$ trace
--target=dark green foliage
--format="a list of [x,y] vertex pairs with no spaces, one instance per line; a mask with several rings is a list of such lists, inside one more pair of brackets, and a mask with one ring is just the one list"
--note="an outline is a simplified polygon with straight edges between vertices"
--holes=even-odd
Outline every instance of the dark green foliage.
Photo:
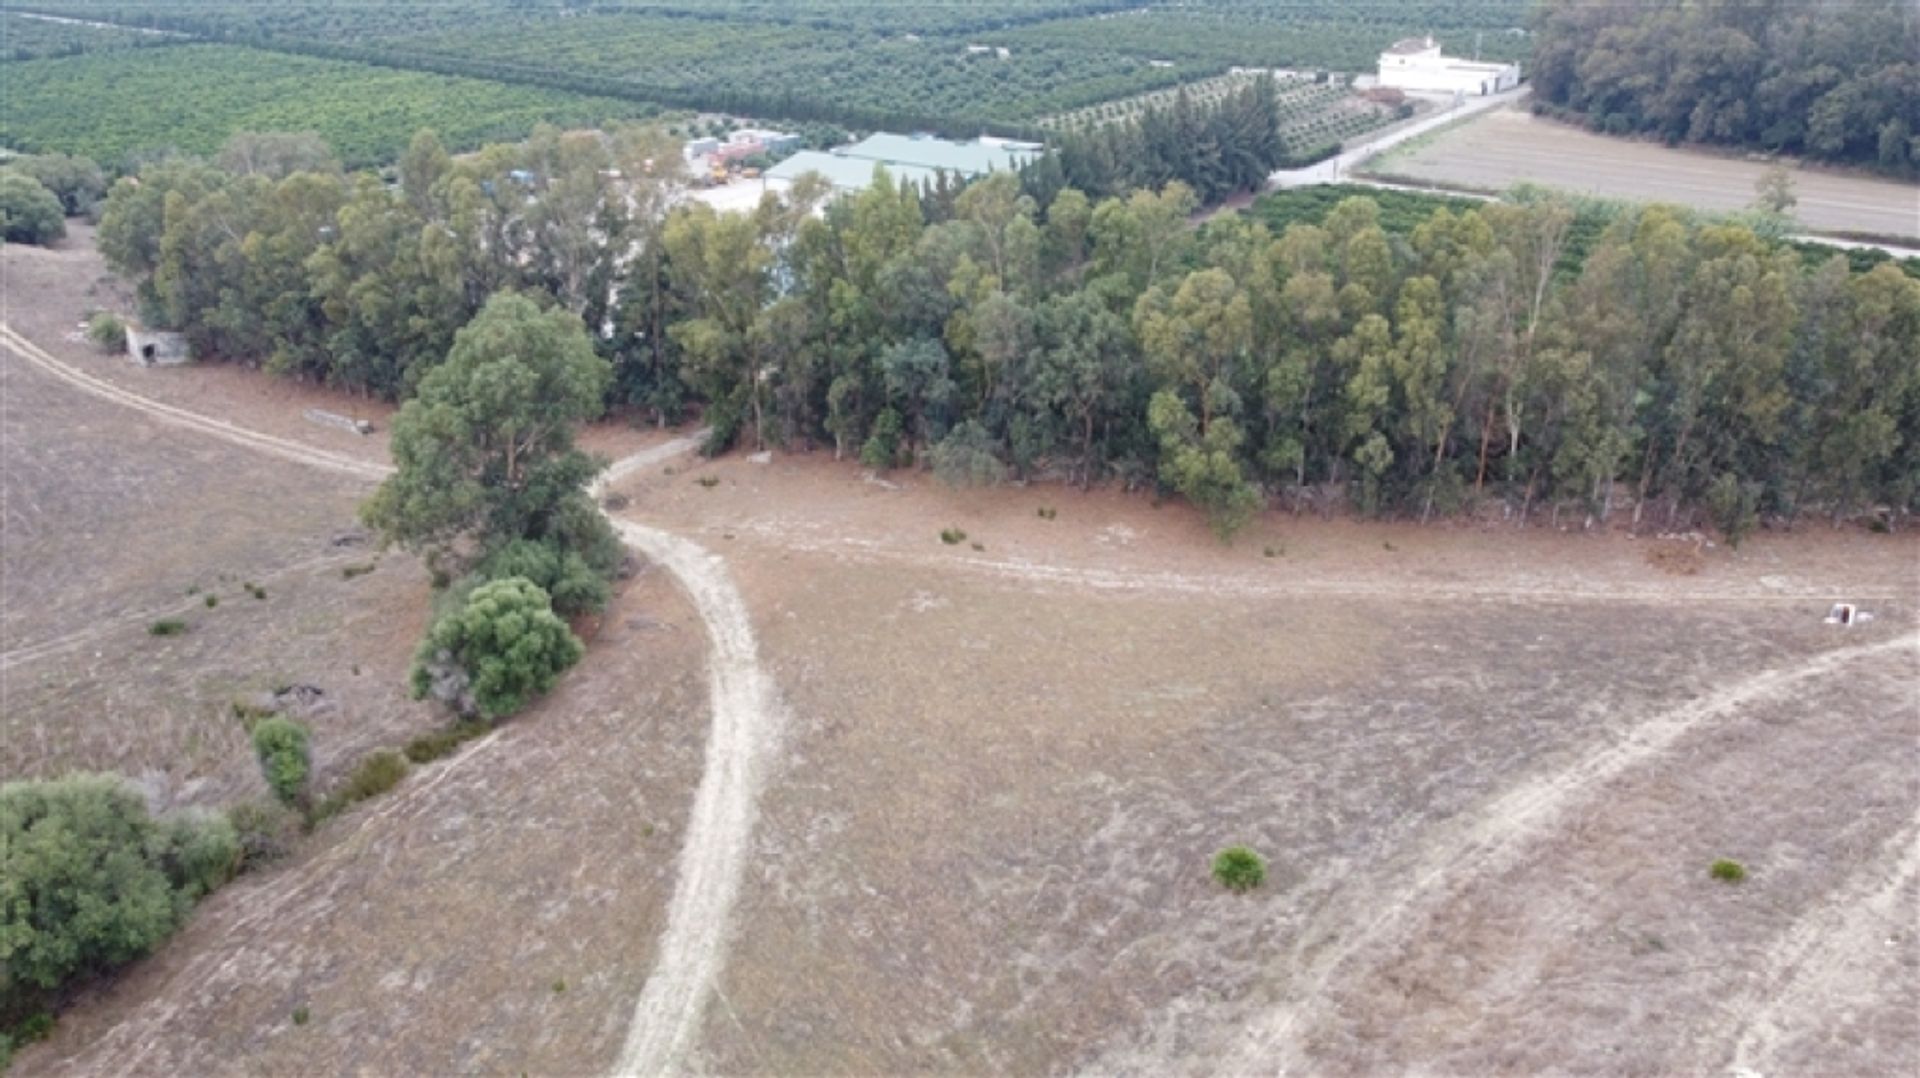
[[295,1008],[291,1014],[292,1023],[296,1026],[304,1026],[310,1021],[310,1009],[305,1004]]
[[217,607],[219,602],[218,596],[213,594],[206,594],[203,599],[203,605],[207,608],[211,609]]
[[433,695],[460,714],[493,720],[515,713],[533,698],[549,690],[559,674],[579,660],[585,648],[552,610],[547,592],[525,578],[511,577],[484,583],[473,589],[459,608],[437,619],[420,646],[411,676],[415,698]]
[[77,977],[107,971],[147,952],[177,926],[196,899],[229,877],[240,856],[232,828],[219,818],[192,816],[163,820],[150,818],[138,793],[115,777],[77,776],[58,780],[12,782],[0,787],[0,1024],[22,1017],[40,998]]
[[183,621],[175,619],[163,619],[151,623],[148,628],[149,635],[163,637],[183,634],[188,628],[187,624]]
[[1737,883],[1743,881],[1747,874],[1745,867],[1740,862],[1728,859],[1717,859],[1710,867],[1710,874],[1714,879],[1730,883]]
[[[638,101],[266,51],[226,44],[190,44],[144,51],[136,58],[106,53],[7,64],[8,107],[0,115],[0,142],[37,151],[62,151],[116,164],[138,153],[167,147],[211,155],[236,131],[308,130],[318,132],[350,166],[367,167],[395,160],[419,126],[430,125],[457,148],[468,148],[488,139],[522,137],[540,123],[595,126],[613,119],[649,115],[655,107]],[[175,106],[189,94],[195,107],[183,110]]]
[[1231,891],[1241,892],[1251,890],[1265,881],[1266,861],[1249,848],[1242,846],[1233,846],[1221,850],[1212,861],[1212,874],[1215,880]]
[[966,534],[962,529],[950,527],[943,529],[940,533],[941,541],[948,545],[956,545],[966,540]]
[[475,571],[480,579],[489,581],[517,577],[529,580],[547,592],[551,599],[554,611],[566,618],[603,609],[611,594],[605,570],[598,570],[576,551],[564,549],[552,540],[516,539],[500,547],[483,559]]
[[6,242],[44,245],[65,237],[65,223],[61,205],[57,197],[38,181],[21,172],[0,167],[0,234]]
[[377,563],[367,562],[343,567],[341,573],[343,579],[350,580],[374,572],[377,567]]
[[1854,0],[1841,4],[1595,4],[1572,0],[1547,0],[1536,13],[1532,77],[1540,106],[1608,133],[1645,133],[1667,140],[1754,147],[1911,174],[1920,168],[1920,88],[1920,27],[1907,0]]
[[293,805],[303,801],[311,767],[309,732],[299,724],[280,716],[273,716],[261,720],[252,728],[252,741],[266,782],[277,798],[284,804]]

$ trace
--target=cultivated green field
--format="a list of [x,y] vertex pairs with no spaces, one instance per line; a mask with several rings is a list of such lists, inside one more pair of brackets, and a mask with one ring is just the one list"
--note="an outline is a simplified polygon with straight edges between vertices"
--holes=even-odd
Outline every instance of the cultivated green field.
[[640,102],[270,52],[238,46],[197,44],[148,49],[131,64],[112,52],[8,63],[5,68],[7,106],[0,118],[0,143],[29,152],[68,152],[113,165],[136,152],[167,149],[209,154],[237,131],[315,131],[351,166],[391,160],[419,128],[432,128],[455,148],[524,135],[536,124],[591,125],[654,113],[655,107]]

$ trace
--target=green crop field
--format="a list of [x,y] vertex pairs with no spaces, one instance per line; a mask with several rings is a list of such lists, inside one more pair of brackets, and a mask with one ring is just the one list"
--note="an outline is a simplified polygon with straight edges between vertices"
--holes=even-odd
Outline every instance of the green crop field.
[[[1393,121],[1396,115],[1393,107],[1378,105],[1354,94],[1340,77],[1320,82],[1307,76],[1279,76],[1276,97],[1279,115],[1279,131],[1293,157],[1311,157],[1347,139]],[[1044,118],[1040,126],[1049,130],[1088,130],[1134,119],[1149,107],[1170,108],[1181,88],[1169,88],[1093,105]],[[1212,104],[1263,76],[1252,72],[1237,71],[1184,85],[1189,100],[1196,104]]]
[[76,55],[81,53],[176,43],[178,39],[168,35],[114,27],[97,27],[40,19],[14,12],[0,12],[0,61]]
[[144,50],[134,63],[111,51],[8,63],[5,67],[7,106],[0,116],[0,143],[21,151],[78,153],[112,165],[136,152],[169,148],[198,153],[212,152],[237,131],[313,131],[319,133],[348,165],[375,164],[395,157],[418,128],[433,127],[450,146],[466,147],[488,140],[522,136],[541,121],[572,126],[647,115],[658,110],[641,102],[282,54],[237,46],[198,44]]

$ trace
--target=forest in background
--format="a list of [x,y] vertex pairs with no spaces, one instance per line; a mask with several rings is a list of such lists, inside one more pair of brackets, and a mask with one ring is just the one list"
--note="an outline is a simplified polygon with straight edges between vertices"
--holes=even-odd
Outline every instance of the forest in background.
[[1626,4],[1598,4],[1577,0],[1543,0],[1536,17],[1531,73],[1537,108],[1611,134],[1649,134],[1673,144],[1689,142],[1759,149],[1910,176],[1920,172],[1920,16],[1909,0],[1847,0],[1841,4],[1764,0],[1709,4],[1656,0]]
[[1264,503],[1425,517],[1497,506],[1608,516],[1621,504],[1665,527],[1707,515],[1736,537],[1764,516],[1914,509],[1920,490],[1920,284],[1890,264],[1857,273],[1840,254],[1815,264],[1743,222],[1703,220],[1671,207],[1622,208],[1570,265],[1578,208],[1550,198],[1384,218],[1380,203],[1356,196],[1276,232],[1252,214],[1189,227],[1197,199],[1183,182],[1098,199],[1066,186],[1036,196],[1011,174],[933,193],[883,182],[813,213],[826,191],[805,185],[747,215],[676,203],[669,173],[615,188],[605,173],[645,176],[639,160],[670,158],[661,132],[629,127],[611,138],[554,132],[455,162],[426,134],[402,158],[398,191],[365,174],[235,175],[192,162],[166,162],[113,189],[98,237],[103,252],[138,284],[153,319],[185,329],[200,352],[381,396],[404,397],[446,354],[454,333],[497,291],[526,291],[578,316],[615,372],[607,402],[667,423],[704,413],[714,444],[828,449],[876,468],[927,467],[955,483],[1020,478],[1147,485],[1191,499],[1227,535]]

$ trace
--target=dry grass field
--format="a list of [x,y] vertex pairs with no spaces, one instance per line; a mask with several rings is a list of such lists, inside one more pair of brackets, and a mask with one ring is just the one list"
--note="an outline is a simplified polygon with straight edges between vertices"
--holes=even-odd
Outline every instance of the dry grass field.
[[[873,476],[821,455],[683,462],[622,479],[623,518],[693,540],[721,557],[739,589],[782,713],[716,984],[687,1064],[705,1073],[1657,1073],[1725,1070],[1907,1073],[1920,1064],[1920,936],[1914,932],[1920,780],[1920,542],[1813,527],[1673,557],[1660,540],[1466,524],[1426,528],[1268,516],[1227,547],[1186,506],[1050,486],[951,491],[920,475]],[[579,668],[533,710],[314,835],[290,862],[219,891],[160,952],[84,999],[15,1064],[23,1074],[602,1073],[614,1064],[657,953],[708,745],[712,614],[651,566],[624,587]],[[396,556],[355,581],[316,561],[364,488],[81,398],[5,351],[7,654],[80,630],[88,642],[1,670],[7,694],[8,774],[81,764],[157,771],[182,800],[218,801],[255,780],[219,709],[241,675],[327,677],[343,698],[337,737],[378,741],[432,720],[396,693],[424,600],[421,573]],[[201,398],[234,422],[330,445],[290,395],[238,372],[127,371],[156,397]],[[181,638],[146,638],[146,613],[225,571],[266,583],[268,601],[224,599]],[[1265,886],[1236,896],[1208,879],[1210,856],[1238,842],[1271,860]],[[119,367],[60,341],[72,309],[9,318],[70,362]],[[1856,600],[1876,618],[1850,630],[1820,624],[1831,600]],[[53,272],[6,249],[10,289]],[[160,732],[135,703],[177,695]],[[1748,866],[1739,885],[1707,875],[1722,856]],[[646,443],[648,432],[607,432],[610,444]]]
[[[1511,108],[1497,110],[1396,149],[1367,163],[1367,171],[1414,181],[1501,190],[1523,181],[1599,197],[1674,203],[1715,212],[1743,211],[1755,202],[1755,185],[1769,167],[1768,163],[1602,135]],[[1920,187],[1872,177],[1797,167],[1791,171],[1799,202],[1793,213],[1808,231],[1857,234],[1920,239]]]
[[[783,766],[770,787],[722,998],[705,1025],[703,1067],[713,1073],[1060,1072],[1262,1071],[1283,1060],[1302,1073],[1563,1069],[1635,1074],[1717,1065],[1745,1035],[1730,988],[1770,999],[1762,973],[1802,919],[1832,915],[1856,876],[1912,881],[1884,856],[1920,807],[1920,657],[1911,636],[1920,599],[1912,539],[1813,534],[1759,538],[1736,553],[1714,548],[1695,575],[1672,576],[1649,562],[1646,539],[1268,520],[1229,549],[1213,542],[1186,508],[1050,488],[952,492],[920,477],[885,488],[819,458],[720,462],[635,490],[639,511],[728,554],[793,718]],[[1879,1036],[1851,1057],[1871,1071],[1920,1058],[1916,937],[1898,932],[1880,967],[1839,977],[1868,1002]],[[1243,841],[1272,859],[1268,885],[1247,897],[1225,894],[1206,877],[1212,852]],[[1858,595],[1880,616],[1846,633],[1819,623],[1829,595]],[[1815,1007],[1788,1027],[1815,1045],[1846,1033]],[[1741,858],[1754,875],[1736,890],[1706,875],[1718,856]],[[936,534],[950,525],[969,535],[952,547]]]

